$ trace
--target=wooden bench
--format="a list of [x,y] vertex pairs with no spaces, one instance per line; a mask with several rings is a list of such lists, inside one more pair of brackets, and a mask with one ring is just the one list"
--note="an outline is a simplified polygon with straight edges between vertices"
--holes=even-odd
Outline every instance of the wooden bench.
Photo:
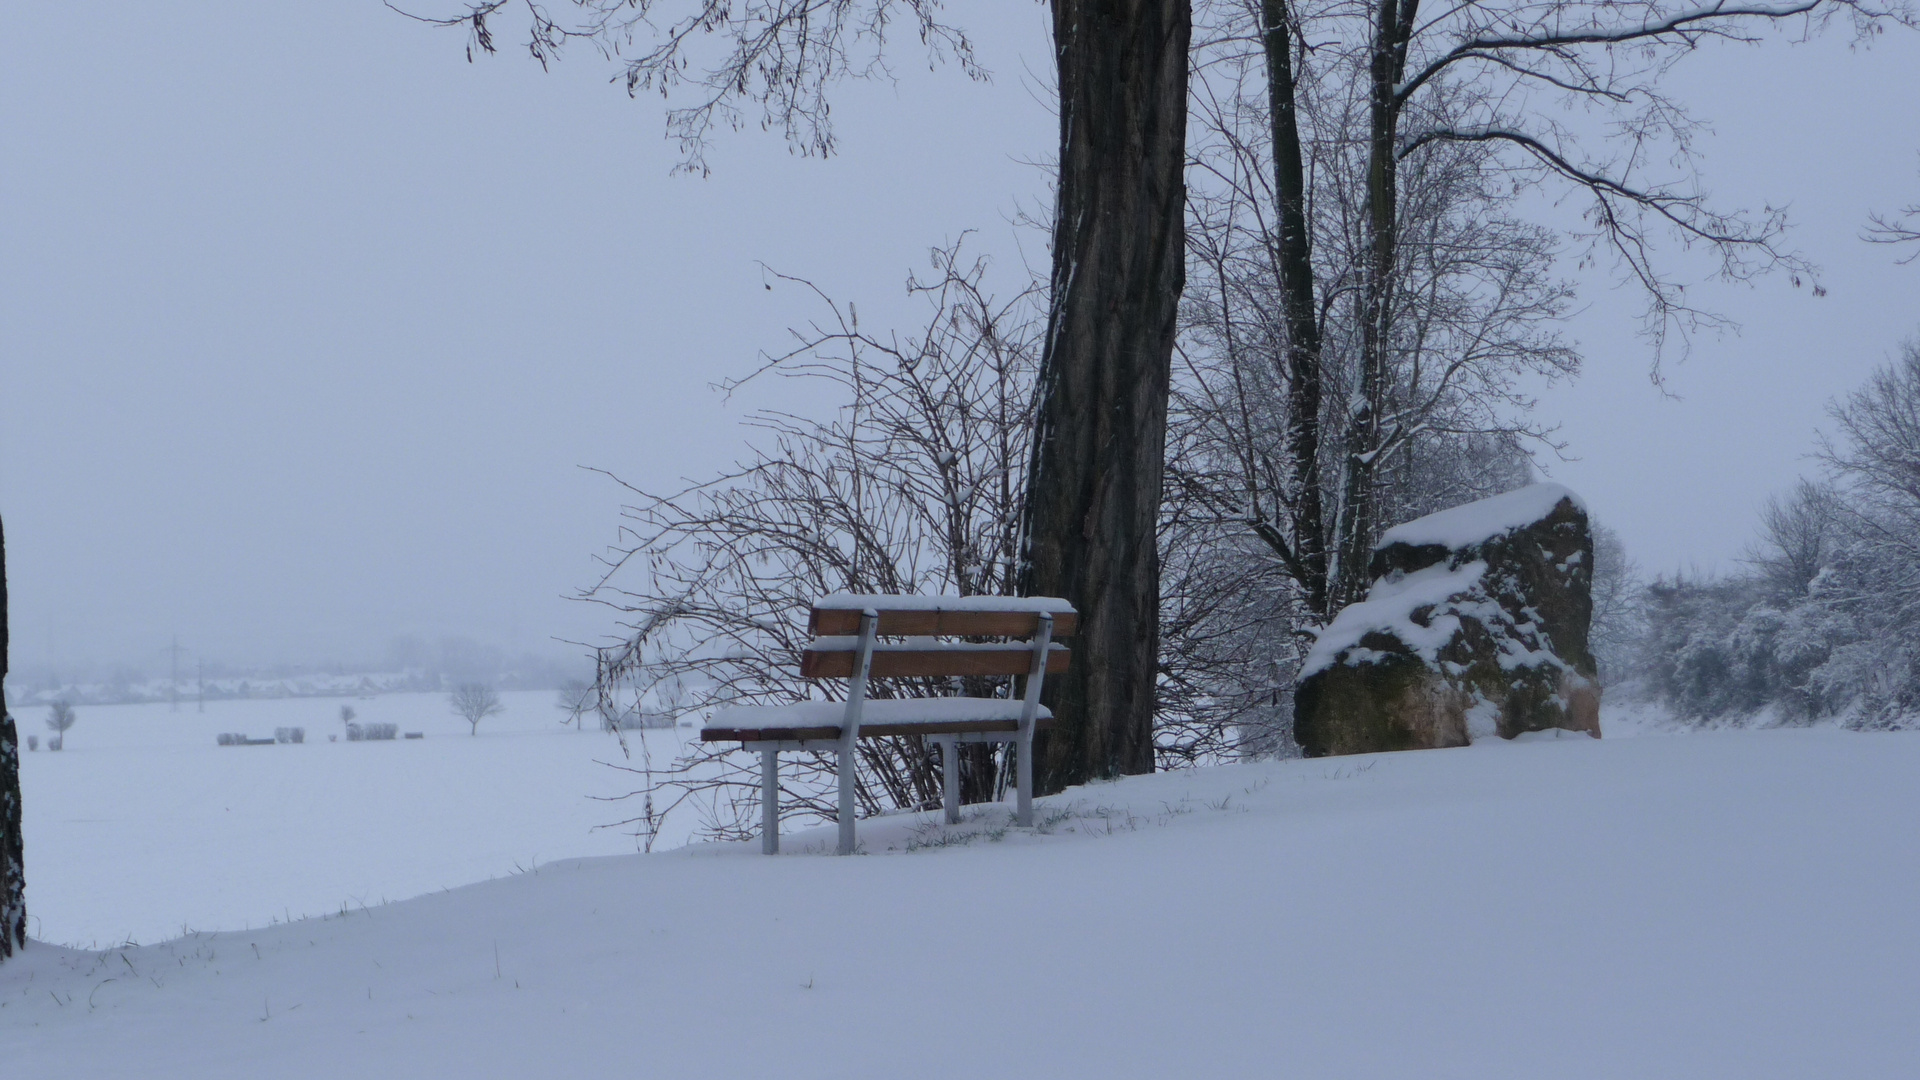
[[[958,742],[1014,743],[1017,747],[1016,824],[1032,826],[1033,732],[1052,724],[1052,714],[1037,701],[1046,674],[1066,671],[1070,652],[1053,639],[1073,634],[1078,616],[1064,600],[1049,598],[856,595],[838,594],[815,601],[808,626],[813,639],[801,655],[800,674],[810,678],[847,678],[846,700],[729,708],[717,711],[699,737],[706,741],[734,741],[761,753],[762,851],[777,854],[779,837],[777,758],[782,750],[832,751],[838,756],[838,854],[851,854],[855,847],[855,745],[858,738],[906,735],[927,737],[942,747],[944,813],[948,823],[959,822]],[[1022,698],[934,698],[869,700],[868,679],[874,677],[1006,676],[1026,675]]]

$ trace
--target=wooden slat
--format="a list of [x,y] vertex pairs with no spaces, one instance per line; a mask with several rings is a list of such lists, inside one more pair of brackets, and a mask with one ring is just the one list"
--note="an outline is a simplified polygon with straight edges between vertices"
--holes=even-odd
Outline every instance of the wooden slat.
[[[956,734],[980,732],[1016,732],[1019,728],[1018,719],[987,721],[950,721],[923,723],[886,723],[862,724],[860,730],[861,737]],[[1036,729],[1047,729],[1053,727],[1054,719],[1050,717],[1037,718],[1035,722]]]
[[[1024,645],[1010,644],[1001,648],[956,650],[935,648],[875,650],[872,660],[871,675],[877,677],[945,676],[996,676],[1029,674],[1033,661],[1033,649]],[[850,648],[843,650],[805,650],[802,655],[800,674],[811,678],[850,677],[854,672],[855,650]],[[1050,649],[1046,670],[1049,675],[1068,671],[1071,651],[1063,648]]]
[[[1018,730],[1018,721],[1009,719],[978,721],[962,720],[920,723],[862,723],[859,735],[866,737],[959,734],[981,732],[1014,732]],[[700,733],[700,740],[710,742],[729,741],[752,742],[777,741],[832,740],[840,738],[840,726],[821,727],[757,728],[704,728]],[[1050,729],[1055,721],[1050,717],[1038,717],[1035,722],[1037,729]]]
[[[890,610],[880,606],[877,633],[884,636],[1023,637],[1029,637],[1037,630],[1038,614],[1031,611],[984,611]],[[861,611],[847,608],[813,608],[810,617],[810,632],[815,636],[853,635],[859,633]],[[1054,612],[1053,637],[1058,638],[1073,635],[1077,623],[1077,614],[1070,611]]]
[[822,740],[832,740],[840,738],[840,727],[835,725],[828,727],[751,728],[736,729],[726,728],[703,728],[700,734],[701,741],[740,741],[744,742]]

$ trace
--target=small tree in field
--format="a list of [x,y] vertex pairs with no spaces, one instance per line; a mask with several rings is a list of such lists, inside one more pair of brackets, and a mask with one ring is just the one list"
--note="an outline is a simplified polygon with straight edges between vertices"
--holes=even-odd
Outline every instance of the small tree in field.
[[450,703],[454,712],[468,721],[471,727],[470,735],[477,735],[477,724],[486,717],[505,711],[497,692],[491,687],[477,682],[458,685],[450,695]]
[[580,730],[584,730],[581,720],[584,713],[594,708],[597,698],[595,690],[591,683],[578,679],[569,679],[558,690],[556,707],[567,714],[562,724],[572,723]]
[[55,734],[48,741],[49,750],[58,750],[63,748],[65,732],[72,727],[76,719],[76,715],[70,703],[63,700],[50,703],[46,725]]

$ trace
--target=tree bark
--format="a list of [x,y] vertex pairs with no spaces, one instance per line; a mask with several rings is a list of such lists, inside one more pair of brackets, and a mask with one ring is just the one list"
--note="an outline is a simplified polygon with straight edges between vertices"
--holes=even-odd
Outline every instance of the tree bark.
[[1287,339],[1286,377],[1288,389],[1287,447],[1293,491],[1289,493],[1294,550],[1305,573],[1301,582],[1309,608],[1321,619],[1330,619],[1327,547],[1320,473],[1321,411],[1323,395],[1322,336],[1316,306],[1311,233],[1306,214],[1307,187],[1298,122],[1291,22],[1284,0],[1262,0],[1263,44],[1268,77],[1270,121],[1278,213],[1278,257]]
[[1388,366],[1394,318],[1393,290],[1397,260],[1397,155],[1401,106],[1394,89],[1403,75],[1419,0],[1379,0],[1370,52],[1369,79],[1369,152],[1365,216],[1367,255],[1361,305],[1360,403],[1349,419],[1340,540],[1342,545],[1330,610],[1335,611],[1362,598],[1369,583],[1367,568],[1378,522],[1379,485],[1375,481],[1385,441],[1392,435],[1385,428],[1388,406]]
[[1024,522],[1023,592],[1068,598],[1081,615],[1070,672],[1046,681],[1046,698],[1059,723],[1036,742],[1036,790],[1047,793],[1088,779],[1153,770],[1152,727],[1158,647],[1159,567],[1155,532],[1162,494],[1167,404],[1178,301],[1184,282],[1184,178],[1190,8],[1187,0],[1053,0],[1060,101],[1060,149],[1050,317],[1040,377],[1038,419]]
[[[25,944],[25,917],[21,790],[19,779],[18,735],[13,719],[4,707],[4,694],[0,692],[0,959],[5,959]],[[0,691],[4,688],[9,647],[4,537],[4,528],[0,525]]]

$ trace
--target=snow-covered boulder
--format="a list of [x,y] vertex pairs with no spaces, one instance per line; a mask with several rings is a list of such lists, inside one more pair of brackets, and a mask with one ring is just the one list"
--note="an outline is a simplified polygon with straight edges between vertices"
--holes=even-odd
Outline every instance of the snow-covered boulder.
[[1599,735],[1599,685],[1588,641],[1591,606],[1592,544],[1586,511],[1579,497],[1561,485],[1541,483],[1430,515],[1390,529],[1372,553],[1368,597],[1344,609],[1321,633],[1303,666],[1295,697],[1295,738],[1307,756],[1460,746],[1479,738],[1558,728]]

